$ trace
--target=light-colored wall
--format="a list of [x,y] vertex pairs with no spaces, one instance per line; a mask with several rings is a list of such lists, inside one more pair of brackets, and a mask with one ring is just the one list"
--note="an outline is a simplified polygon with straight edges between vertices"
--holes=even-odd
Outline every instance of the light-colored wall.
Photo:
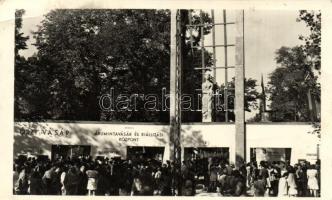
[[[311,134],[313,127],[309,124],[272,124],[256,124],[247,125],[247,149],[251,148],[260,147],[271,147],[292,148],[291,153],[291,164],[297,163],[298,159],[304,159],[308,160],[312,162],[316,161],[316,156],[312,156],[313,154],[317,154],[317,146],[320,142],[316,134]],[[247,150],[247,158],[251,153]]]
[[[14,155],[23,154],[27,153],[29,151],[35,153],[51,156],[51,144],[68,145],[92,145],[91,152],[93,156],[98,155],[100,151],[104,154],[108,152],[112,152],[112,149],[116,149],[121,156],[126,157],[127,146],[160,146],[165,148],[164,158],[169,158],[169,127],[164,125],[155,125],[137,124],[133,125],[129,124],[111,124],[89,123],[20,123],[15,123],[14,148]],[[130,134],[130,136],[116,136],[108,134],[109,135],[96,135],[96,132],[105,133],[123,132],[126,134]],[[28,131],[35,130],[34,135],[24,134],[22,130]],[[157,134],[157,136],[145,136],[144,133],[153,134]],[[60,136],[61,131],[65,134]],[[58,133],[54,133],[56,129]],[[124,141],[124,140],[129,139],[131,140]]]
[[[112,149],[117,149],[121,156],[126,157],[127,146],[156,146],[165,147],[164,158],[166,160],[170,158],[169,136],[169,125],[141,124],[128,123],[118,124],[94,123],[34,123],[21,122],[15,123],[14,146],[14,156],[31,152],[37,154],[51,155],[51,144],[76,145],[92,145],[92,150],[91,154],[94,156],[100,154],[97,152],[112,152]],[[308,124],[290,124],[271,123],[269,124],[246,124],[246,151],[247,161],[250,157],[250,148],[256,148],[260,147],[271,148],[292,148],[291,163],[295,163],[299,159],[305,159],[313,161],[316,159],[317,147],[319,140],[317,136],[309,133],[312,131],[312,126]],[[182,147],[228,147],[230,152],[230,162],[235,163],[235,128],[234,124],[224,124],[201,123],[197,124],[182,124]],[[129,136],[95,135],[96,132],[124,132],[131,135]],[[142,133],[157,134],[157,136],[143,136]],[[34,130],[34,134],[26,134],[21,131],[29,131]],[[129,138],[129,141],[123,141],[124,138]]]
[[208,124],[192,124],[182,125],[182,146],[185,147],[229,147],[230,162],[235,163],[235,126],[232,124]]
[[[250,158],[250,148],[256,148],[260,147],[269,148],[292,148],[291,153],[291,163],[294,164],[300,159],[305,159],[315,163],[317,156],[317,145],[320,144],[319,138],[315,135],[311,133],[313,129],[312,125],[308,124],[288,123],[268,123],[264,124],[246,124],[246,157],[248,162]],[[182,146],[187,147],[193,146],[196,147],[230,147],[230,162],[235,162],[235,124],[200,124],[183,125],[183,133],[182,135],[183,139]]]

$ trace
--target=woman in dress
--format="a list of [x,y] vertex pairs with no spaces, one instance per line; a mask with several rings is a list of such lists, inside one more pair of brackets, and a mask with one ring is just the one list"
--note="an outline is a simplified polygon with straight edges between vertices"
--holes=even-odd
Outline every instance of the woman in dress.
[[65,169],[67,168],[63,169],[63,171],[60,176],[60,181],[62,186],[61,189],[61,193],[62,195],[66,195],[66,191],[65,187],[64,182],[67,172],[66,173],[67,169]]
[[87,188],[89,197],[90,196],[95,196],[96,194],[98,178],[98,171],[94,170],[87,170],[86,173],[88,177]]
[[295,171],[293,167],[289,167],[288,172],[289,170],[289,173],[287,178],[288,188],[289,186],[288,191],[288,195],[291,196],[297,196],[298,193],[297,188],[295,177]]
[[281,176],[279,180],[278,191],[278,197],[284,197],[288,195],[288,185],[287,181],[288,173],[284,171],[284,172],[281,173]]
[[24,195],[26,195],[28,193],[29,183],[27,169],[27,167],[22,167],[22,169],[19,174],[19,176],[15,184],[15,194]]
[[308,189],[310,194],[310,196],[317,197],[317,192],[319,188],[317,176],[318,176],[318,172],[312,164],[307,171],[308,184],[306,185],[308,185]]

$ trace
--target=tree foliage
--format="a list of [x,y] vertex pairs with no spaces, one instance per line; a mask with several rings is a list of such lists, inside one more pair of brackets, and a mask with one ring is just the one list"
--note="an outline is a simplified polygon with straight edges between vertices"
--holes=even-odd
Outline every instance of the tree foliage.
[[[254,110],[258,109],[257,100],[258,99],[260,98],[260,94],[256,91],[257,81],[251,78],[245,78],[244,83],[245,85],[244,90],[244,107],[245,111],[250,112]],[[235,122],[235,77],[233,77],[231,81],[227,84],[229,89],[227,95],[229,96],[228,101],[229,117],[229,121]],[[216,113],[216,121],[220,121],[221,122],[225,121],[225,111],[220,111]],[[220,100],[221,103],[224,104],[224,96],[225,92],[224,88],[225,88],[224,84],[221,84],[221,86],[217,87],[220,92],[220,97],[222,97]]]
[[[169,54],[170,22],[169,11],[165,10],[103,10],[99,9],[89,10],[51,10],[46,16],[34,35],[38,52],[34,61],[36,65],[30,66],[30,70],[34,72],[33,82],[25,87],[27,88],[40,84],[33,93],[44,106],[29,117],[37,117],[47,119],[80,120],[144,121],[168,121],[168,112],[147,112],[141,106],[137,106],[138,112],[123,111],[103,112],[98,104],[100,95],[107,93],[114,87],[116,97],[119,93],[132,94],[144,94],[153,93],[161,96],[161,87],[169,88]],[[144,99],[138,99],[137,104],[141,105]],[[39,107],[34,101],[34,107]]]
[[310,121],[310,115],[307,95],[310,88],[311,92],[316,97],[320,95],[320,87],[312,70],[310,63],[307,62],[306,55],[302,48],[297,46],[292,48],[286,47],[282,47],[276,51],[276,57],[275,59],[278,65],[278,68],[270,74],[269,89],[271,104],[271,109],[273,112],[272,121]]
[[[212,22],[211,18],[208,13],[202,11],[202,15],[191,10],[181,10],[182,34],[182,93],[192,95],[194,104],[198,105],[198,101],[202,101],[196,97],[202,93],[200,89],[202,88],[202,70],[196,70],[193,68],[202,67],[202,51],[204,52],[205,64],[207,68],[211,67],[213,62],[211,53],[206,50],[201,48],[201,43],[202,35],[199,27],[197,26],[191,27],[192,34],[190,38],[190,28],[186,25],[189,25],[189,12],[192,12],[192,17],[191,21],[193,25],[201,24],[201,20],[206,26],[203,27],[203,34],[206,35],[210,33],[212,26],[208,25]],[[182,120],[185,122],[202,122],[202,115],[200,111],[182,111]],[[199,108],[197,106],[192,110],[198,110]]]
[[303,50],[308,59],[309,64],[313,65],[313,69],[320,71],[321,65],[321,12],[319,11],[315,11],[301,10],[299,14],[298,21],[303,21],[310,30],[310,34],[307,36],[302,35],[298,38],[306,43],[302,46]]
[[[170,113],[162,111],[148,111],[144,109],[144,99],[138,98],[135,104],[138,111],[122,110],[117,110],[110,112],[102,111],[99,105],[99,99],[102,94],[109,94],[113,87],[115,97],[120,94],[156,94],[158,98],[157,108],[161,108],[161,88],[169,90],[170,72],[170,12],[166,10],[106,10],[98,9],[90,10],[62,9],[53,10],[46,14],[38,29],[34,34],[35,44],[38,50],[37,54],[27,59],[26,64],[16,68],[15,83],[17,85],[15,99],[20,101],[20,106],[15,106],[15,120],[39,120],[44,119],[67,120],[98,120],[125,121],[151,121],[168,122]],[[207,68],[211,67],[213,62],[211,53],[199,47],[202,36],[198,27],[193,28],[195,33],[192,38],[192,44],[198,48],[192,49],[187,27],[189,21],[188,10],[181,10],[182,30],[181,34],[183,65],[182,88],[184,93],[197,95],[202,85],[202,71],[192,69],[196,67],[201,67],[201,55],[203,50],[205,57],[205,64]],[[203,13],[202,17],[194,13],[192,20],[193,24],[205,23],[203,34],[208,35],[211,29],[211,18],[207,13]],[[201,121],[201,112],[184,113],[183,118],[187,121]],[[16,40],[22,49],[27,47],[20,40]],[[248,110],[253,101],[246,103]],[[17,27],[21,27],[21,22],[17,21]],[[256,85],[251,80],[249,85]]]
[[320,103],[320,84],[321,52],[321,11],[315,11],[301,10],[299,13],[298,22],[303,21],[310,30],[310,34],[307,36],[300,35],[298,39],[304,41],[304,45],[293,47],[282,47],[276,51],[276,61],[279,66],[270,76],[269,89],[271,104],[271,108],[273,112],[272,121],[309,121],[313,119],[309,110],[309,103],[308,96],[312,95],[312,101],[315,103]]
[[25,13],[25,10],[21,9],[17,10],[16,9],[15,16],[15,56],[18,56],[19,50],[22,50],[27,48],[27,46],[26,42],[29,38],[28,36],[24,36],[24,33],[21,32],[22,26],[22,17]]
[[[302,46],[303,50],[310,59],[309,60],[311,66],[313,66],[313,69],[317,70],[319,75],[317,76],[320,76],[321,63],[321,12],[319,11],[313,11],[301,10],[299,16],[298,21],[304,21],[306,24],[310,29],[310,35],[305,37],[301,35],[300,38],[301,40],[305,41],[305,45]],[[313,134],[317,134],[319,138],[320,137],[321,129],[321,124],[319,123],[314,123],[313,125],[314,129]],[[318,89],[319,94],[316,94],[316,101],[320,101],[320,88]],[[315,77],[318,78],[320,77]]]
[[28,63],[26,59],[18,53],[22,50],[27,49],[27,45],[26,43],[29,38],[28,36],[24,36],[24,32],[21,32],[23,19],[22,20],[24,13],[25,15],[25,10],[21,9],[20,10],[16,10],[15,15],[15,71],[15,77],[14,92],[15,96],[14,101],[14,105],[15,117],[18,116],[22,116],[28,113],[30,108],[29,103],[26,98],[27,98],[26,91],[27,93],[25,84],[27,83],[27,77],[29,74],[27,71],[28,67]]

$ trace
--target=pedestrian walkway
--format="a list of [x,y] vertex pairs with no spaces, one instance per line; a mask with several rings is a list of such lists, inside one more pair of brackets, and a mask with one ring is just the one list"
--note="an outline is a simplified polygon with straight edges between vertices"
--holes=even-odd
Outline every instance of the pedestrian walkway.
[[215,192],[214,193],[200,192],[202,193],[198,193],[194,196],[207,197],[221,197],[223,196],[219,193]]
[[[219,191],[219,186],[217,189],[217,192],[207,192],[206,189],[196,189],[196,195],[194,196],[209,197],[223,197],[223,196]],[[254,192],[253,188],[249,188],[251,189],[247,189],[246,195],[245,193],[243,196],[252,197],[254,196]]]

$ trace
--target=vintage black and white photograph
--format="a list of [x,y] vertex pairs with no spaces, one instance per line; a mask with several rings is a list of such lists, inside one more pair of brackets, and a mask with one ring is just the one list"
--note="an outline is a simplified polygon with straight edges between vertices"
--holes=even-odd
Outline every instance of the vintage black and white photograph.
[[321,10],[282,9],[278,10],[232,9],[215,8],[211,9],[99,9],[84,8],[76,9],[41,9],[37,11],[18,7],[15,11],[14,102],[13,184],[12,195],[120,196],[182,196],[217,197],[321,197]]

